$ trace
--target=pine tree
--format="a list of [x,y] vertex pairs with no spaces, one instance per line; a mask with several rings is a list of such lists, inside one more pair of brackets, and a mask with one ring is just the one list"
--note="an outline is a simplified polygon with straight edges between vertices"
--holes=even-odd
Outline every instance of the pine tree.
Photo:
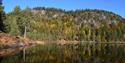
[[2,0],[0,0],[0,31],[5,32],[6,31],[4,21],[6,17],[5,16],[5,12],[3,11]]
[[22,9],[18,6],[17,5],[14,9],[13,14],[14,16],[12,17],[15,17],[16,23],[18,25],[18,29],[20,32],[21,34],[21,31],[20,26],[23,24],[19,22],[22,22],[22,18],[21,13],[22,15],[21,10]]

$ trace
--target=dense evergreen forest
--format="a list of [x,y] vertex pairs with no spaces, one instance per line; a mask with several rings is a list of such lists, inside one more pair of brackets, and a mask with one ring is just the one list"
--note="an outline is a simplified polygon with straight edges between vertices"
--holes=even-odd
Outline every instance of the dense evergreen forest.
[[112,41],[125,41],[125,19],[118,15],[112,12],[107,11],[103,10],[92,9],[69,11],[64,10],[60,9],[53,8],[37,7],[30,9],[32,8],[27,8],[23,10],[18,6],[16,6],[14,10],[11,12],[6,14],[6,18],[3,23],[4,23],[5,30],[4,31],[13,35],[23,35],[24,33],[25,27],[27,30],[27,37],[28,37],[32,39],[41,40],[58,40],[62,39],[67,40],[76,40],[81,41],[79,40],[90,41],[105,41],[103,42]]

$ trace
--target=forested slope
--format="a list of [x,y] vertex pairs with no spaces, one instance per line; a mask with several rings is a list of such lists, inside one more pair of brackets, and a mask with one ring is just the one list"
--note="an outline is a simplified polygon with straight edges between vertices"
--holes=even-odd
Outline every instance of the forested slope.
[[75,40],[94,41],[92,40],[101,41],[124,41],[125,39],[125,19],[118,15],[112,12],[107,11],[103,10],[91,9],[82,10],[70,11],[63,10],[61,9],[51,8],[37,7],[32,9],[28,8],[24,9],[26,10],[21,10],[19,6],[17,6],[13,11],[7,14],[6,15],[6,19],[5,23],[6,27],[7,30],[5,31],[13,35],[23,35],[25,27],[27,28],[27,36],[30,38],[40,40],[57,40],[61,39],[70,40]]

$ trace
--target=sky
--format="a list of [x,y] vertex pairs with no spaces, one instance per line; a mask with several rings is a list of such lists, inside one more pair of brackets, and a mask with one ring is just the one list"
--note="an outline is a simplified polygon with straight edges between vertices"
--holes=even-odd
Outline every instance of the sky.
[[110,11],[115,13],[125,18],[125,0],[3,0],[4,9],[6,13],[13,11],[13,10],[15,6],[19,6],[22,8],[20,9],[25,9],[27,7],[33,8],[34,7],[50,7],[59,8],[67,10],[71,10],[82,9],[98,9]]

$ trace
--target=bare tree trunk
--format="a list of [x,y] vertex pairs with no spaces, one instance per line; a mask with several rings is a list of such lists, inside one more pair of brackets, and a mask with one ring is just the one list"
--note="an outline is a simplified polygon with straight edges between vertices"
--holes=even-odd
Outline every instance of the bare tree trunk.
[[25,25],[24,36],[24,38],[26,38],[26,34],[27,30],[26,32],[27,28]]
[[[26,58],[25,53],[25,47],[24,45],[23,52],[23,59],[24,63],[25,63],[25,58],[26,60],[25,56]],[[25,25],[24,35],[24,39],[26,38],[26,34],[27,30],[26,32],[27,28]]]
[[26,58],[25,53],[25,46],[23,49],[23,59],[24,63],[25,63],[25,58],[26,60],[25,56]]

